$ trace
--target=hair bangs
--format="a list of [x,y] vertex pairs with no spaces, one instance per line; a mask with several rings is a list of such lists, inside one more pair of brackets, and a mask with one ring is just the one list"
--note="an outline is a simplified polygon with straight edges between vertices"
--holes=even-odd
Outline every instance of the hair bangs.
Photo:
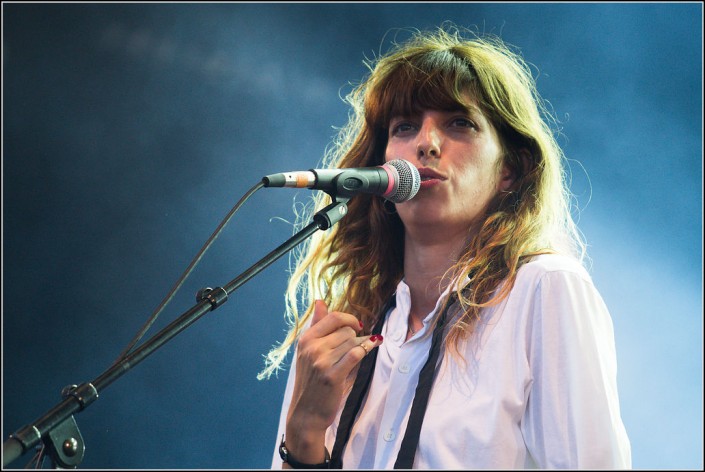
[[368,123],[376,129],[387,129],[392,118],[396,116],[411,116],[426,110],[467,110],[467,94],[474,96],[474,74],[469,64],[463,59],[447,49],[429,51],[394,61],[387,65],[387,73],[373,86],[367,101],[366,115]]

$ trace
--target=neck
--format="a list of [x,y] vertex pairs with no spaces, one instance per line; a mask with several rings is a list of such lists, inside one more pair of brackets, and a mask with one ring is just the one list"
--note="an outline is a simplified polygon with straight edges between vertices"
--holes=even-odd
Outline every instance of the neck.
[[463,231],[455,237],[442,231],[436,232],[438,238],[417,238],[407,231],[405,235],[404,260],[404,279],[410,290],[411,298],[411,307],[410,318],[419,322],[434,308],[440,295],[447,287],[450,282],[446,273],[458,259],[466,243],[467,232]]

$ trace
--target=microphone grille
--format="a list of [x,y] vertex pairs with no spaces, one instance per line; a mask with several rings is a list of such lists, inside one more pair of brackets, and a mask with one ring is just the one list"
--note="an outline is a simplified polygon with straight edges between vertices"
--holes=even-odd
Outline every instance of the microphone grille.
[[420,175],[417,168],[408,161],[401,159],[396,159],[385,163],[398,171],[399,178],[394,192],[386,198],[395,203],[399,203],[407,201],[413,198],[419,190],[421,181]]

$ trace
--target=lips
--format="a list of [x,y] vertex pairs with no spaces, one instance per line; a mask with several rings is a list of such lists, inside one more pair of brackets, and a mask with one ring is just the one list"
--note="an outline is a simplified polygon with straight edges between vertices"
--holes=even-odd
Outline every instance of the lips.
[[428,186],[432,184],[440,183],[440,181],[448,180],[446,179],[448,178],[433,169],[425,167],[421,167],[423,168],[418,168],[422,186]]

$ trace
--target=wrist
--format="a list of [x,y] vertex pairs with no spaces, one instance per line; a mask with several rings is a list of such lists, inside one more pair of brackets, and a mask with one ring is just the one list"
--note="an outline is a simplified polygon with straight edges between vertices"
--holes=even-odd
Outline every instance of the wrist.
[[308,429],[300,425],[294,425],[288,424],[284,432],[285,434],[286,445],[289,453],[299,461],[307,463],[319,463],[324,461],[325,430]]
[[[316,453],[309,452],[306,456],[308,460],[304,461],[291,453],[284,439],[284,435],[282,435],[282,439],[279,448],[279,453],[281,458],[284,463],[295,469],[311,469],[330,468],[330,455],[324,444],[323,446],[322,456]],[[321,456],[322,460],[315,459],[311,460],[311,458],[315,458]]]

